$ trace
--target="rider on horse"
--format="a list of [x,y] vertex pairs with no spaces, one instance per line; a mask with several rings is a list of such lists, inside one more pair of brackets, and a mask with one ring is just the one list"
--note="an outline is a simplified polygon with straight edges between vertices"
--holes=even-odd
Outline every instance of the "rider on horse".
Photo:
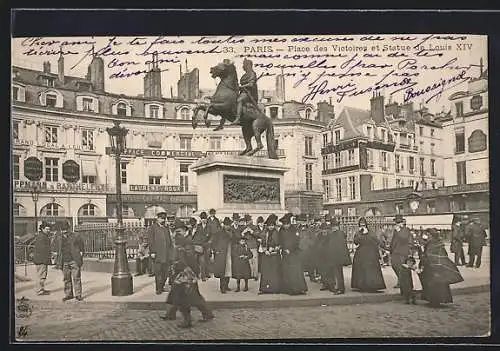
[[237,109],[236,118],[233,122],[233,124],[239,124],[242,111],[244,104],[249,102],[253,104],[256,104],[258,100],[257,75],[253,70],[253,65],[252,60],[244,59],[243,64],[243,68],[245,72],[240,80],[240,93],[237,100]]

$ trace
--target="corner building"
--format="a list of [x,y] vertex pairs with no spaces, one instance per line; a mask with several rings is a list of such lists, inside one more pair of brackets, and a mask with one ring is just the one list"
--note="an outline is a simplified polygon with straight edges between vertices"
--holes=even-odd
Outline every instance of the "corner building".
[[[111,151],[109,137],[106,131],[117,120],[129,130],[126,140],[126,149],[120,164],[120,175],[124,218],[150,221],[160,209],[183,218],[195,212],[208,209],[197,209],[196,188],[211,184],[196,184],[196,177],[189,167],[198,159],[212,153],[236,154],[245,147],[240,127],[228,125],[219,133],[201,126],[193,130],[191,124],[192,110],[196,103],[193,99],[162,96],[158,58],[154,56],[144,79],[144,93],[139,96],[128,96],[106,92],[104,85],[104,60],[94,56],[85,78],[67,76],[64,72],[64,58],[60,57],[56,62],[57,72],[52,72],[51,62],[45,62],[41,71],[13,66],[12,99],[12,146],[15,233],[19,235],[35,231],[35,204],[30,193],[35,185],[40,189],[37,211],[39,221],[69,219],[75,224],[87,222],[105,222],[110,217],[116,217],[115,159]],[[273,119],[279,158],[291,169],[285,175],[285,207],[291,211],[318,215],[322,209],[321,158],[318,151],[321,146],[321,132],[334,116],[333,106],[326,101],[314,106],[277,98],[276,92],[260,92],[260,108]],[[183,96],[199,97],[197,68],[193,68],[189,80],[181,73]],[[268,152],[264,150],[258,156],[265,156]]]

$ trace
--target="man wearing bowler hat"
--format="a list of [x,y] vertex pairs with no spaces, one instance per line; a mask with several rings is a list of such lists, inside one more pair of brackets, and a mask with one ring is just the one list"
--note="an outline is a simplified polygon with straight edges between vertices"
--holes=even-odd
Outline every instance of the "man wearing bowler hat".
[[158,212],[156,215],[157,219],[148,229],[148,238],[151,258],[154,260],[156,294],[158,295],[165,291],[165,285],[168,275],[173,247],[170,230],[166,224],[166,220],[167,216],[166,212]]
[[395,288],[399,288],[399,273],[402,265],[404,261],[411,253],[412,236],[410,230],[404,225],[405,221],[402,215],[397,214],[394,219],[395,224],[393,237],[392,238],[390,247],[391,259],[392,267],[398,279],[398,281]]
[[196,243],[194,247],[200,269],[200,274],[202,281],[207,281],[208,275],[207,264],[209,260],[209,252],[208,243],[210,239],[210,233],[208,223],[208,217],[206,212],[200,212],[200,223],[196,227],[195,232],[192,240]]

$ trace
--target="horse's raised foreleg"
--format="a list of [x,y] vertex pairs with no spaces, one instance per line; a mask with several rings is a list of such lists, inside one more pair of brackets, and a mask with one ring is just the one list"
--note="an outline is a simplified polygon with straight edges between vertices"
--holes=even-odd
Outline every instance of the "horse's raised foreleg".
[[192,125],[193,129],[196,129],[197,125],[198,125],[197,116],[200,109],[199,105],[198,107],[197,105],[193,110],[192,121]]

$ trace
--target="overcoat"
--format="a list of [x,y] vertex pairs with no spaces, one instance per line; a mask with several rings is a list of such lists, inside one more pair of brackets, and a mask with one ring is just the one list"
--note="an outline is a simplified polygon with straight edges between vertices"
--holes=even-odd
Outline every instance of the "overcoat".
[[163,226],[156,222],[154,222],[148,229],[147,233],[150,250],[150,254],[155,254],[155,262],[158,263],[168,264],[172,259],[173,251],[174,247],[169,227]]
[[354,237],[354,242],[357,246],[353,259],[352,267],[351,286],[354,289],[358,289],[362,291],[372,291],[385,289],[386,287],[383,277],[379,260],[379,242],[375,235],[370,230],[367,234],[356,233]]

